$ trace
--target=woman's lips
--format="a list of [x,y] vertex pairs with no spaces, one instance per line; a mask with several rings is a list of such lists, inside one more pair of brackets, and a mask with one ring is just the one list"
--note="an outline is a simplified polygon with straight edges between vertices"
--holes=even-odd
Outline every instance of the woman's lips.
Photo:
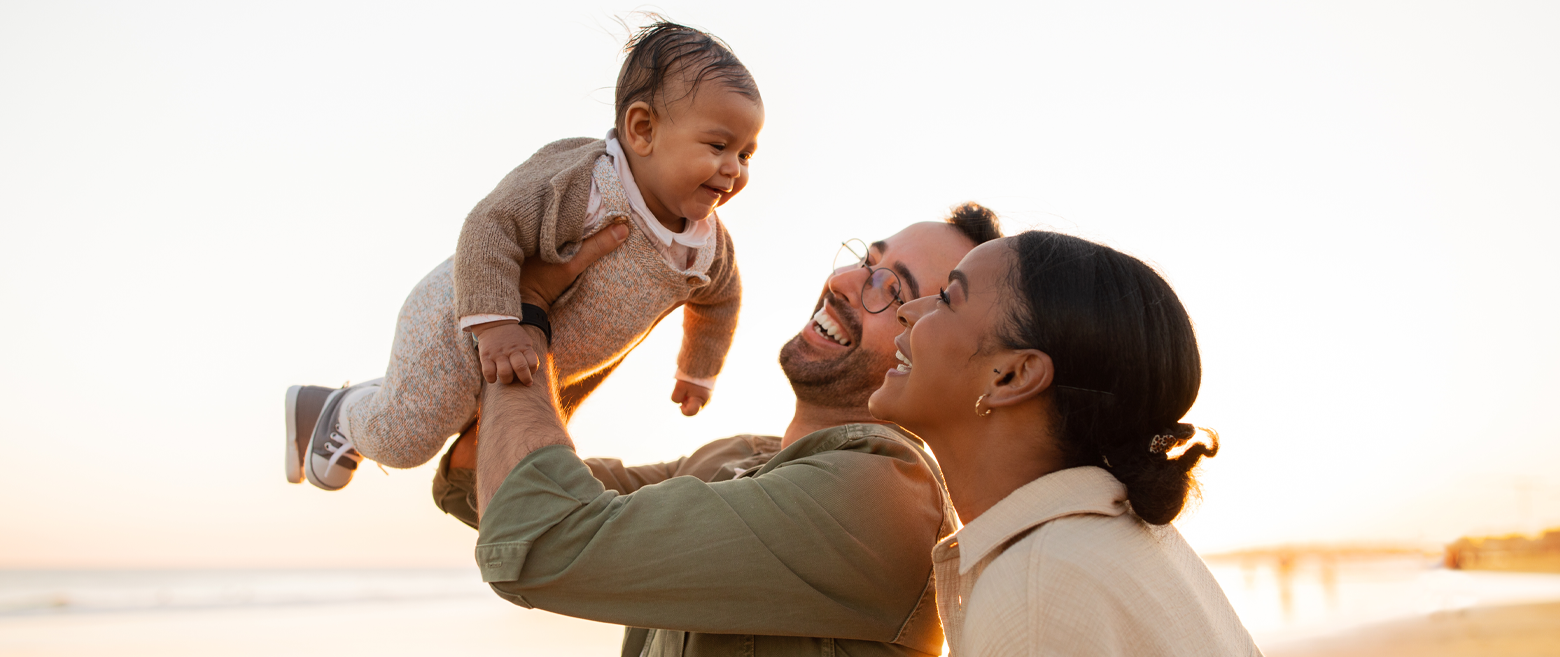
[[910,358],[905,354],[909,346],[902,341],[903,335],[899,337],[895,339],[896,352],[895,356],[899,363],[895,368],[887,371],[885,376],[909,376],[913,368]]

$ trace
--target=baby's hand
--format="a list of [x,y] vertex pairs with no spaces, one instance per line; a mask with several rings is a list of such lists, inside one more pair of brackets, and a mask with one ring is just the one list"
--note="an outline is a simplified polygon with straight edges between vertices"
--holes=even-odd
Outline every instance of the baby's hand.
[[681,411],[684,416],[694,416],[707,404],[712,394],[711,389],[684,381],[678,379],[670,400],[681,405]]
[[472,329],[478,340],[479,354],[483,376],[488,383],[502,382],[506,384],[516,381],[529,386],[532,381],[532,371],[538,366],[539,356],[535,351],[530,337],[519,323],[480,324]]

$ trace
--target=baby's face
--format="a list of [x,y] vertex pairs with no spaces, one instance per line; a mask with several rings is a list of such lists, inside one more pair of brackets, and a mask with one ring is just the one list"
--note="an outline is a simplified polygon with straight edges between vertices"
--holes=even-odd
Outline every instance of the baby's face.
[[650,140],[650,153],[642,155],[633,174],[648,207],[662,223],[680,223],[678,219],[700,220],[740,192],[749,180],[749,161],[757,147],[757,137],[763,126],[764,112],[761,104],[715,82],[705,84],[690,98],[683,98],[671,104],[657,122]]

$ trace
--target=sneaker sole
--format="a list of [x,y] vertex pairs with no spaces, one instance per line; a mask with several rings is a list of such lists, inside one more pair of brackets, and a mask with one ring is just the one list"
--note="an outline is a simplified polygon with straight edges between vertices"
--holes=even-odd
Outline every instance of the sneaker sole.
[[344,487],[332,487],[326,484],[314,472],[312,455],[317,444],[321,443],[328,439],[330,432],[336,424],[336,419],[341,401],[350,388],[342,388],[333,391],[327,399],[321,410],[319,418],[316,422],[307,452],[303,455],[302,468],[309,483],[323,490],[332,491],[339,490]]
[[286,395],[286,421],[287,437],[285,461],[284,465],[286,477],[289,483],[297,484],[304,480],[304,460],[303,455],[299,453],[297,437],[297,402],[302,386],[295,385],[288,388]]

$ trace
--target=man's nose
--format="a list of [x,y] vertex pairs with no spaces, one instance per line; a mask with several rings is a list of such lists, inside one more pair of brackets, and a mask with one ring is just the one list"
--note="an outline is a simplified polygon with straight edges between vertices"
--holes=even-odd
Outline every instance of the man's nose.
[[858,265],[851,265],[837,269],[830,277],[827,286],[831,293],[847,305],[856,306],[861,306],[859,296],[867,269]]

